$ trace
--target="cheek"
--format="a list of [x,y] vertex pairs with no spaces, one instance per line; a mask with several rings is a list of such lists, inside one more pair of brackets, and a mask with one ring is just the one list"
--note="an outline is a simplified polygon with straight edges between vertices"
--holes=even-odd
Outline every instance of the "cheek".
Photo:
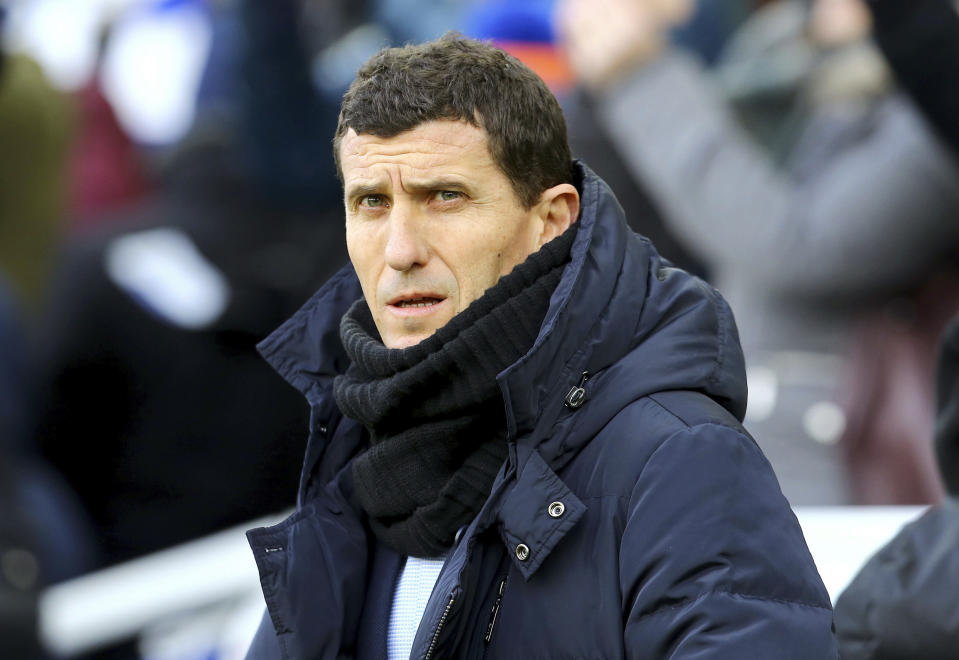
[[[518,264],[523,262],[536,247],[533,227],[526,217],[509,216],[507,211],[479,219],[492,230],[483,232],[474,232],[468,237],[461,234],[456,241],[449,241],[443,250],[446,262],[454,273],[461,296],[458,306],[460,311],[498,282],[501,277],[509,273]],[[510,217],[509,221],[502,221],[503,216]]]
[[374,243],[369,236],[364,236],[362,232],[351,230],[348,222],[346,232],[346,239],[348,255],[359,280],[366,299],[371,302],[370,296],[376,291],[376,278],[379,270],[376,265],[376,252]]
[[348,223],[346,231],[346,245],[350,261],[353,265],[361,281],[364,278],[361,272],[361,264],[363,263],[362,242],[358,240],[356,232],[351,230]]
[[511,272],[516,265],[524,261],[528,255],[526,247],[519,237],[514,237],[509,241],[498,241],[492,245],[488,244],[484,247],[477,245],[465,255],[464,266],[458,279],[462,293],[465,299],[463,307],[482,295],[487,289],[494,286],[501,277]]
[[534,228],[528,221],[524,220],[518,224],[512,232],[502,240],[497,252],[499,268],[498,272],[500,276],[507,274],[517,265],[525,261],[532,252],[536,250],[536,238],[534,234]]
[[485,291],[496,284],[501,275],[502,260],[496,251],[482,253],[478,245],[475,250],[466,255],[457,268],[452,268],[458,291],[457,311],[463,311],[475,300],[483,295]]

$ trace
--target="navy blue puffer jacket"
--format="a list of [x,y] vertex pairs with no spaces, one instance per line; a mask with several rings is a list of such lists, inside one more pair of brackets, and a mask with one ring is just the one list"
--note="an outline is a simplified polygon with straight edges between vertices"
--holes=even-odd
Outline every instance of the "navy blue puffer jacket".
[[[435,586],[413,646],[412,658],[520,658],[528,660],[643,658],[816,659],[837,657],[830,602],[795,519],[764,456],[740,424],[746,402],[744,363],[731,313],[719,295],[702,281],[668,265],[646,239],[630,232],[615,197],[599,178],[580,164],[583,211],[572,255],[531,351],[498,376],[507,416],[509,455],[482,510],[457,541]],[[331,392],[332,378],[347,365],[337,334],[340,317],[362,293],[349,268],[334,278],[295,316],[262,344],[261,351],[280,373],[305,394],[312,407],[311,438],[303,470],[297,511],[282,524],[249,532],[268,610],[247,657],[305,660],[377,656],[383,629],[372,627],[392,594],[391,573],[379,570],[381,552],[351,501],[350,458],[365,445],[365,431],[338,413]],[[586,372],[585,401],[573,408],[564,404]]]

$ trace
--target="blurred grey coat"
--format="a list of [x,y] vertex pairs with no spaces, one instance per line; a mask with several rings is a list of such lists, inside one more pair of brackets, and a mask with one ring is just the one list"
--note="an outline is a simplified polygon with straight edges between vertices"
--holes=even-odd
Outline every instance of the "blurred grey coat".
[[794,504],[844,503],[850,500],[836,443],[843,423],[834,406],[842,359],[852,330],[864,313],[919,284],[959,247],[959,179],[955,165],[906,99],[889,88],[880,58],[867,45],[857,45],[829,53],[817,52],[805,41],[802,3],[784,1],[770,4],[739,31],[713,77],[683,54],[671,52],[632,74],[602,96],[600,114],[625,160],[646,186],[680,240],[704,261],[736,314],[750,372],[751,403],[757,404],[746,417],[777,471],[785,493]]

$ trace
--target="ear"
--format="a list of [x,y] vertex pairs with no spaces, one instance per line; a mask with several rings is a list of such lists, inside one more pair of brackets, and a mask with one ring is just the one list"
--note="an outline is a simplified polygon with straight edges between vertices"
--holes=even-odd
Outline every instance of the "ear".
[[580,207],[580,199],[578,191],[572,184],[564,183],[544,190],[536,207],[542,222],[542,229],[539,239],[537,248],[541,247],[567,230],[578,218]]

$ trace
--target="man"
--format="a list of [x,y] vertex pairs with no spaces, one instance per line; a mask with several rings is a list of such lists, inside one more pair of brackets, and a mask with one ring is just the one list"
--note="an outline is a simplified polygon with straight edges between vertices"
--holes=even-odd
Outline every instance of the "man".
[[541,80],[516,60],[482,43],[449,36],[433,43],[381,51],[362,67],[344,99],[333,149],[344,184],[347,244],[353,266],[334,277],[305,307],[260,346],[263,353],[311,402],[311,432],[296,513],[282,524],[249,532],[268,608],[248,658],[798,658],[836,658],[830,604],[796,522],[761,452],[740,424],[746,397],[743,361],[730,311],[715,290],[662,260],[646,240],[630,232],[612,193],[587,167],[570,159],[561,110]]

